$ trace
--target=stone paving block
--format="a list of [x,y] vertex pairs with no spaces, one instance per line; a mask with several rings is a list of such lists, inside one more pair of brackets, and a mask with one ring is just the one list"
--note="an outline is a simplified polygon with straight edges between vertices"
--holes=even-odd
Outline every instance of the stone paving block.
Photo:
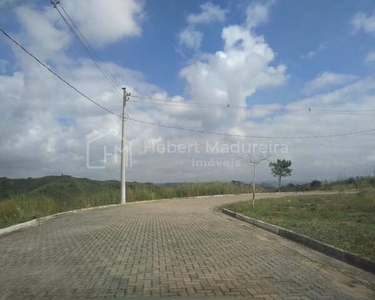
[[[330,265],[334,263],[331,258],[316,255],[313,251],[253,226],[212,211],[212,207],[226,202],[242,200],[244,196],[226,198],[180,199],[148,203],[130,204],[122,206],[62,216],[36,227],[32,227],[0,238],[0,299],[102,299],[114,297],[207,296],[235,296],[251,299],[370,299],[374,294],[370,287]],[[375,281],[375,276],[358,271],[357,278],[361,277]]]

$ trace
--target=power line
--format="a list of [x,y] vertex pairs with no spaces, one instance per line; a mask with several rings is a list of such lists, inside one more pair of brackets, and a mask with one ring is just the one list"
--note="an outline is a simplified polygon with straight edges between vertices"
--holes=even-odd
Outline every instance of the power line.
[[276,112],[280,112],[285,111],[289,113],[294,113],[304,112],[309,113],[332,114],[371,114],[375,113],[375,110],[354,110],[326,109],[309,107],[301,108],[271,108],[255,106],[234,105],[228,104],[222,104],[211,102],[206,103],[193,101],[181,102],[176,102],[171,99],[162,99],[145,96],[135,95],[130,95],[131,98],[151,100],[153,101],[135,100],[131,100],[129,101],[136,104],[157,105],[165,106],[188,107],[195,107],[213,109],[211,108],[231,109],[235,109],[255,111]]
[[[131,97],[131,98],[144,99],[148,100],[152,100],[153,101],[148,103],[152,103],[157,102],[163,103],[167,103],[166,100],[172,101],[172,99],[164,99],[156,98],[148,96],[136,95],[132,94]],[[220,105],[221,106],[220,104],[211,102],[203,103],[202,102],[188,101],[190,102],[185,104],[193,104],[207,106],[216,106]]]
[[215,135],[232,137],[245,138],[271,139],[310,139],[325,138],[345,136],[364,134],[366,133],[375,132],[375,128],[366,130],[356,131],[336,134],[324,135],[302,136],[274,136],[252,135],[241,135],[224,133],[208,131],[191,129],[183,128],[184,127],[173,126],[152,122],[135,119],[130,117],[126,117],[126,119],[131,121],[160,127],[167,128],[192,132],[203,134]]
[[64,8],[60,1],[58,3],[61,8],[70,21],[76,31],[81,39],[84,47],[85,45],[92,54],[94,58],[100,65],[105,72],[111,79],[116,86],[121,89],[122,89],[122,87],[116,79],[110,72],[106,67],[104,63],[100,60],[92,48],[89,43],[81,32],[78,27],[72,19]]
[[234,109],[254,111],[277,112],[285,111],[292,112],[301,112],[301,111],[310,113],[309,108],[303,109],[294,109],[282,108],[276,109],[259,107],[255,106],[243,106],[216,104],[217,105],[209,104],[203,104],[205,103],[200,104],[190,103],[190,101],[185,103],[181,102],[170,102],[162,101],[164,102],[147,101],[129,100],[129,102],[136,104],[157,105],[175,107],[194,107],[198,108],[211,109],[216,108],[225,110],[230,109]]
[[65,14],[71,23],[71,25],[68,21],[63,15],[55,4],[54,6],[63,20],[71,31],[80,42],[83,48],[88,55],[104,76],[114,88],[116,91],[122,95],[121,91],[121,86],[114,77],[100,60],[92,49],[92,48],[78,28],[78,27],[72,19],[59,1],[56,3],[59,4],[62,10]]
[[325,138],[334,137],[355,135],[368,133],[375,132],[375,128],[366,130],[343,133],[326,135],[300,136],[274,136],[252,135],[240,135],[209,131],[191,129],[182,127],[174,126],[167,125],[153,122],[145,121],[129,117],[124,116],[124,117],[108,109],[95,101],[76,88],[64,79],[41,61],[10,36],[4,30],[0,28],[0,31],[10,40],[35,60],[46,69],[54,75],[68,86],[74,90],[86,99],[109,113],[121,118],[139,123],[151,125],[159,127],[179,130],[203,134],[215,135],[232,137],[245,138],[273,139],[308,139]]
[[[95,53],[92,48],[78,28],[78,27],[59,1],[50,1],[68,27],[73,34],[79,41],[82,47],[103,75],[108,81],[116,91],[122,95],[121,89],[120,85],[114,77],[100,60]],[[57,6],[58,5],[62,8],[63,14]],[[64,18],[63,12],[66,16]]]
[[177,102],[173,103],[163,102],[165,103],[158,102],[140,101],[134,100],[130,100],[128,101],[137,104],[147,104],[154,105],[169,106],[186,107],[191,107],[208,108],[212,109],[212,106],[206,105],[191,105],[188,103],[179,103]]
[[[120,84],[116,80],[101,61],[98,58],[72,19],[61,4],[59,0],[51,0],[51,2],[69,28],[81,43],[86,52],[94,63],[99,69],[104,76],[110,83],[114,87],[115,91],[119,92],[121,95],[119,88],[121,88]],[[126,151],[125,146],[126,140],[125,111],[126,103],[130,94],[126,92],[126,88],[123,89],[123,107],[121,119],[122,119],[122,128],[121,151],[121,203],[122,204],[126,203],[126,179],[125,181],[126,171],[125,153]],[[62,10],[65,14],[71,23],[71,25],[68,21],[59,10],[57,6],[59,4]]]
[[89,97],[80,91],[64,79],[45,64],[15,40],[2,29],[0,27],[0,31],[10,40],[35,60],[42,66],[54,75],[63,82],[82,96],[91,102],[109,113],[119,117],[121,118],[122,116],[108,109]]

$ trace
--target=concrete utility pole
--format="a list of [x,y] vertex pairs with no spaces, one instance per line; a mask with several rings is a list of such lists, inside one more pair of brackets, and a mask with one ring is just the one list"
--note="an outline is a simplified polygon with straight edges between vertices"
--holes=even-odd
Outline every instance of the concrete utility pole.
[[121,204],[127,203],[126,202],[126,151],[126,124],[125,113],[126,103],[129,99],[130,93],[127,93],[126,88],[122,88],[123,90],[123,102],[122,123],[122,129],[121,150]]

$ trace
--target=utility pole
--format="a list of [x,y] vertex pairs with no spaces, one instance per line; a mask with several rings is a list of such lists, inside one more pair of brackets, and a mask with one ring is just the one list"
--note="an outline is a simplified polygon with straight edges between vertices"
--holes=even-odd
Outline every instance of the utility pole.
[[126,124],[125,113],[126,103],[129,99],[130,93],[127,93],[126,88],[122,88],[123,90],[123,101],[122,122],[122,129],[121,150],[121,204],[127,203],[126,202],[126,151]]
[[60,1],[58,0],[51,0],[51,4],[56,8],[58,3],[59,5],[60,3]]

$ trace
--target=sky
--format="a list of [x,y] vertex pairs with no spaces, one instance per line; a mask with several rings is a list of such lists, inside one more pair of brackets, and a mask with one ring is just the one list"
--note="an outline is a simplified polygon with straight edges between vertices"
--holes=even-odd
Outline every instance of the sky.
[[[62,5],[98,58],[118,84],[127,88],[131,95],[126,105],[126,116],[142,121],[190,130],[186,131],[126,120],[127,159],[127,181],[178,182],[252,180],[251,168],[244,160],[250,153],[254,159],[270,154],[269,160],[287,159],[292,161],[292,175],[286,182],[301,182],[315,180],[334,180],[354,176],[366,176],[375,174],[375,131],[352,135],[339,134],[375,129],[375,2],[370,0],[315,1],[269,0],[265,1],[131,0],[60,0]],[[2,35],[0,45],[0,176],[20,178],[65,174],[103,180],[120,178],[121,118],[99,108],[62,82]],[[120,86],[115,89],[102,74],[49,1],[35,0],[28,1],[0,0],[0,27],[47,65],[84,94],[116,114],[122,114],[122,98]],[[267,161],[258,166],[257,179],[264,182],[277,181],[272,177]],[[200,133],[195,131],[225,134],[219,135]]]

